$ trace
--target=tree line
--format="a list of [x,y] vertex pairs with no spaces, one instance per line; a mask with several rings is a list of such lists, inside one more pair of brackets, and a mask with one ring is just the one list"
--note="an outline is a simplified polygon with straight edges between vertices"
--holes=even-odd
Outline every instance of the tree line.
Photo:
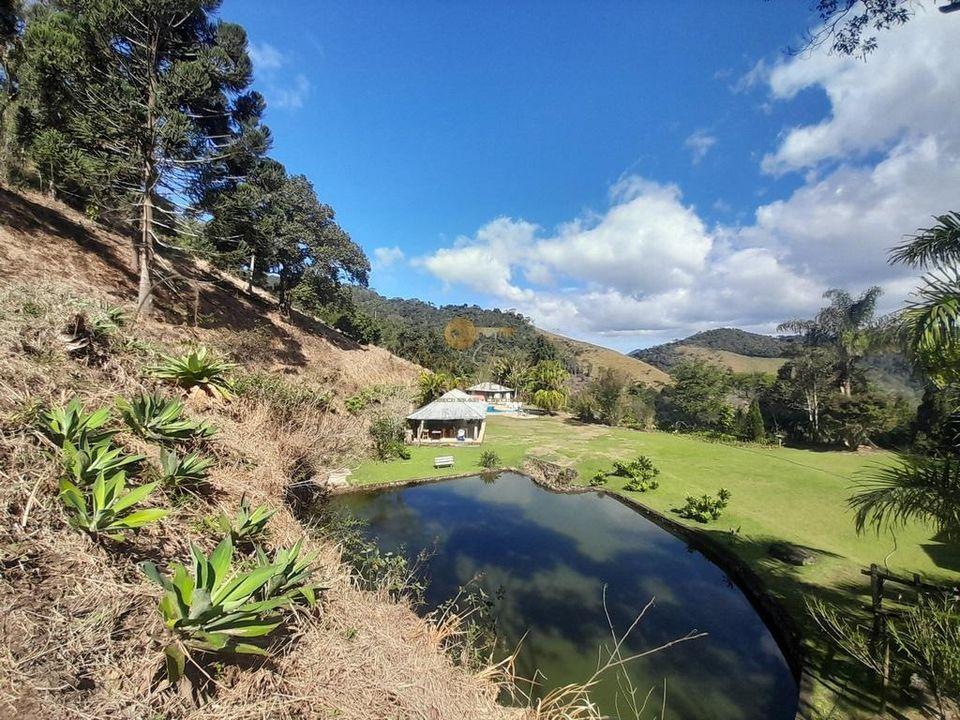
[[288,310],[299,295],[312,303],[330,303],[342,298],[344,283],[366,284],[370,266],[365,254],[336,221],[334,209],[320,201],[307,177],[289,173],[282,163],[268,156],[273,137],[263,120],[267,102],[252,88],[253,68],[244,27],[219,19],[220,0],[41,0],[31,3],[7,0],[0,7],[0,70],[3,76],[0,104],[3,173],[8,180],[32,184],[85,212],[89,218],[117,227],[130,236],[139,282],[137,315],[150,313],[156,289],[178,279],[159,265],[156,253],[173,246],[199,252],[234,273],[244,267],[250,282],[275,286],[282,309]]

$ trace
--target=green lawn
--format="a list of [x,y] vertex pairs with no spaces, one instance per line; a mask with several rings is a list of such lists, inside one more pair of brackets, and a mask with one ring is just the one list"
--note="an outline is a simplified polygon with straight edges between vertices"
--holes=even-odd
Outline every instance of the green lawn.
[[[869,588],[859,569],[884,560],[893,571],[919,572],[936,581],[960,580],[960,550],[936,542],[932,528],[916,525],[899,530],[895,539],[888,534],[858,536],[846,503],[854,476],[874,463],[888,462],[887,453],[864,454],[717,444],[686,436],[579,424],[559,418],[519,419],[494,415],[488,418],[486,439],[482,447],[412,448],[411,460],[386,462],[366,461],[356,469],[351,479],[357,485],[463,474],[479,470],[478,461],[482,450],[496,450],[504,466],[519,467],[527,454],[575,466],[584,485],[597,470],[609,470],[616,459],[628,460],[640,453],[650,456],[661,470],[659,489],[645,494],[622,491],[623,479],[610,477],[606,489],[623,493],[662,513],[678,519],[674,511],[688,494],[714,493],[722,486],[732,491],[731,503],[720,520],[704,525],[684,520],[737,552],[761,576],[770,591],[799,621],[814,652],[813,666],[825,680],[817,687],[816,701],[825,716],[835,698],[828,686],[839,689],[843,717],[869,716],[872,702],[868,696],[858,701],[855,696],[865,692],[860,674],[839,660],[824,666],[826,653],[805,610],[805,597],[810,594],[855,608]],[[767,556],[768,545],[775,540],[784,540],[819,551],[818,563],[801,568],[784,564]],[[433,469],[433,457],[453,454],[454,469]]]

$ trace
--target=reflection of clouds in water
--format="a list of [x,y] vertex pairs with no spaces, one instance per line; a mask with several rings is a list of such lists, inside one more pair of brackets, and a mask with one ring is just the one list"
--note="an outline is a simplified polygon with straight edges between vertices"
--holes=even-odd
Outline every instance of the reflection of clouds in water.
[[[577,543],[577,550],[594,561],[604,562],[625,551],[642,552],[653,551],[662,545],[681,542],[623,504],[610,497],[590,493],[571,495],[551,493],[537,486],[527,477],[506,471],[500,475],[494,487],[487,486],[488,491],[479,495],[484,490],[471,483],[464,483],[459,490],[462,494],[496,504],[511,505],[523,511],[526,520],[540,527],[562,534]],[[589,534],[585,534],[582,527],[585,513],[592,521]],[[543,502],[544,493],[551,495],[551,503]]]
[[[668,716],[684,720],[769,720],[792,717],[796,689],[775,643],[740,591],[725,586],[723,573],[698,553],[688,552],[686,545],[616,500],[596,495],[558,495],[544,490],[524,477],[506,473],[491,485],[475,477],[390,491],[343,503],[372,521],[371,533],[393,548],[404,542],[413,554],[440,535],[442,543],[429,565],[428,603],[435,605],[456,593],[458,587],[483,572],[482,586],[493,599],[502,587],[503,597],[497,604],[501,645],[509,651],[528,630],[518,666],[528,677],[536,667],[549,677],[548,687],[586,679],[595,670],[600,645],[612,641],[602,605],[603,587],[608,586],[608,607],[618,632],[625,630],[652,595],[658,600],[624,648],[627,654],[645,650],[696,629],[708,631],[709,637],[675,647],[635,664],[630,672],[644,692],[668,679]],[[609,677],[593,694],[610,711],[617,678]]]

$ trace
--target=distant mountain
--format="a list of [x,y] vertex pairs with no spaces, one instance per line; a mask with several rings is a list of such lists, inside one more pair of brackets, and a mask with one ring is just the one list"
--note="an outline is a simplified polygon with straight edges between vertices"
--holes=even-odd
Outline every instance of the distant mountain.
[[[684,339],[648,348],[634,350],[630,355],[668,373],[679,363],[685,360],[699,360],[728,368],[735,372],[760,372],[775,374],[793,352],[800,339],[795,336],[770,336],[732,328],[723,328],[696,333]],[[869,382],[886,392],[899,395],[911,400],[918,400],[923,388],[922,380],[915,375],[910,365],[902,354],[893,351],[865,357],[862,364]]]
[[688,359],[698,359],[727,367],[737,372],[776,372],[797,341],[796,337],[778,337],[754,333],[735,328],[721,328],[696,333],[684,339],[648,348],[635,350],[629,355],[668,372],[681,361]]

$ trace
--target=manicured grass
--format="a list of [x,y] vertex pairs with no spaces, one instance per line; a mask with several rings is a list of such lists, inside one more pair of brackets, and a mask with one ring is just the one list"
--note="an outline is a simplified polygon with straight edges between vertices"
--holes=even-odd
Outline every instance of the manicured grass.
[[[506,467],[519,467],[527,454],[575,466],[585,485],[597,470],[611,470],[614,459],[629,460],[641,453],[650,456],[661,471],[659,490],[645,493],[623,492],[624,479],[611,476],[605,489],[627,495],[653,509],[707,533],[736,552],[758,573],[770,592],[796,617],[813,651],[813,670],[839,688],[845,717],[871,713],[870,688],[863,689],[863,675],[838,660],[823,666],[826,649],[806,610],[806,597],[814,596],[855,609],[869,591],[860,570],[872,563],[887,564],[892,571],[922,574],[935,581],[956,583],[960,578],[960,549],[936,541],[934,529],[917,524],[898,530],[896,535],[857,534],[847,502],[855,476],[876,463],[890,462],[888,453],[823,452],[785,448],[711,443],[695,437],[580,424],[559,418],[520,419],[502,416],[488,417],[486,440],[482,447],[413,448],[410,461],[364,462],[350,478],[356,485],[480,472],[478,461],[482,450],[495,450]],[[689,494],[715,493],[722,486],[733,493],[728,508],[720,519],[705,525],[681,519],[674,512]],[[794,567],[768,557],[768,547],[772,541],[786,541],[818,551],[819,559],[815,565]],[[816,704],[826,710],[834,699],[823,683],[817,687]],[[433,469],[433,457],[453,454],[456,463],[452,469]],[[866,693],[859,711],[852,696]]]

